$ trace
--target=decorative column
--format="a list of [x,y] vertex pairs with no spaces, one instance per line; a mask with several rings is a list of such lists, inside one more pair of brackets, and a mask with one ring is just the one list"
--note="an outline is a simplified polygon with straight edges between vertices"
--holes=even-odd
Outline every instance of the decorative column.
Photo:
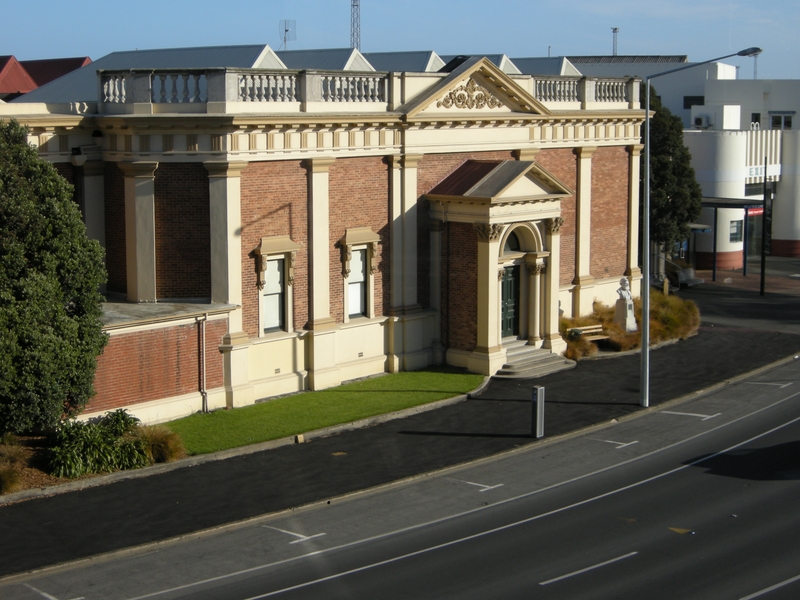
[[339,385],[341,381],[336,364],[335,356],[336,324],[330,313],[330,255],[331,247],[329,221],[329,168],[336,160],[330,156],[305,160],[304,164],[308,174],[308,220],[310,295],[310,311],[309,327],[311,331],[308,337],[308,362],[309,386],[313,391]]
[[226,404],[229,408],[252,404],[255,400],[254,388],[249,384],[249,367],[248,360],[250,343],[249,336],[243,331],[242,302],[241,183],[241,174],[246,166],[246,162],[208,161],[203,163],[208,172],[209,182],[210,247],[211,261],[211,300],[239,306],[228,315],[228,331],[224,336],[220,350],[223,355],[223,382],[225,390]]
[[597,147],[581,147],[574,150],[578,158],[577,163],[576,225],[576,234],[575,271],[573,299],[573,316],[579,316],[592,312],[593,292],[595,281],[590,271],[591,251],[592,171],[592,157]]
[[500,224],[477,223],[473,225],[477,233],[478,253],[477,335],[476,346],[468,362],[468,369],[491,376],[504,365],[506,352],[501,344],[500,315],[500,286],[498,274],[498,262],[500,239],[506,225]]
[[131,302],[156,302],[155,224],[154,205],[154,175],[159,162],[136,161],[119,164],[124,174],[127,288],[127,299]]
[[418,308],[417,295],[417,201],[418,196],[417,189],[417,167],[423,155],[407,155],[402,156],[402,208],[403,234],[403,285],[402,299],[404,312]]
[[433,328],[432,360],[434,365],[441,365],[444,361],[444,350],[441,341],[441,293],[442,265],[442,237],[443,225],[442,221],[435,220],[430,223],[430,306],[435,312]]
[[543,327],[543,342],[542,347],[549,349],[553,352],[559,354],[566,348],[566,343],[560,335],[559,330],[560,253],[560,229],[564,222],[562,217],[547,219],[546,224],[547,233],[546,240],[550,253],[545,276],[546,291],[544,295],[545,303],[545,313]]
[[640,242],[639,235],[640,187],[641,153],[644,147],[643,145],[630,145],[626,149],[629,155],[628,200],[628,229],[627,252],[627,268],[624,274],[631,279],[632,292],[637,296],[637,286],[639,287],[638,294],[641,294],[640,283],[642,275],[639,265],[639,252]]
[[545,264],[537,259],[536,262],[526,263],[526,268],[528,273],[529,291],[528,314],[528,341],[529,345],[536,345],[542,340],[541,335],[540,323],[541,315],[541,291],[540,280],[541,276],[545,271]]

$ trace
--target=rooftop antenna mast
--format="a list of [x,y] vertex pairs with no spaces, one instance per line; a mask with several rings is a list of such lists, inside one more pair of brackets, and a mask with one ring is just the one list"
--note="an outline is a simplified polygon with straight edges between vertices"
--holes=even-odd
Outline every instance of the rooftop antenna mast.
[[283,40],[280,49],[288,50],[288,42],[296,40],[296,20],[281,20],[279,23],[279,34]]
[[618,27],[612,27],[613,37],[613,56],[617,56],[617,41],[618,37],[619,29]]
[[351,0],[351,17],[350,40],[350,47],[360,50],[360,0]]

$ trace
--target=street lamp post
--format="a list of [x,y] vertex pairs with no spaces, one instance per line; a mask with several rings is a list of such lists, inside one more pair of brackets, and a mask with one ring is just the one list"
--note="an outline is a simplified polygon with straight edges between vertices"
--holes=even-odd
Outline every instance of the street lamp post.
[[649,357],[650,323],[649,319],[650,307],[650,81],[659,77],[735,56],[741,56],[745,57],[756,56],[762,52],[762,48],[752,47],[738,52],[696,63],[692,63],[677,68],[647,76],[645,80],[645,88],[646,100],[644,149],[645,153],[645,172],[643,208],[642,255],[643,276],[642,305],[641,396],[640,401],[641,406],[649,407]]

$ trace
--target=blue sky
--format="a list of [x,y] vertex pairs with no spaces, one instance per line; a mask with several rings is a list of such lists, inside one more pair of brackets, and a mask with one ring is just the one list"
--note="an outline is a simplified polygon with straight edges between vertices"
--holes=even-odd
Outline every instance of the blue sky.
[[[361,0],[361,50],[368,51],[434,50],[440,54],[475,53],[505,53],[511,57],[559,55],[612,54],[612,27],[619,27],[618,54],[687,54],[692,61],[706,60],[752,46],[761,46],[765,50],[758,60],[758,78],[800,78],[800,1],[766,0],[755,2],[708,0],[574,0],[570,2],[545,0]],[[3,11],[5,25],[0,41],[0,55],[15,55],[19,60],[85,55],[95,59],[116,50],[194,46],[266,43],[276,49],[280,46],[279,20],[295,19],[297,40],[289,44],[290,49],[347,47],[350,40],[350,0],[138,0],[131,2],[78,3],[61,0],[27,0],[23,2],[6,2]],[[726,60],[741,67],[740,78],[753,78],[753,58]]]

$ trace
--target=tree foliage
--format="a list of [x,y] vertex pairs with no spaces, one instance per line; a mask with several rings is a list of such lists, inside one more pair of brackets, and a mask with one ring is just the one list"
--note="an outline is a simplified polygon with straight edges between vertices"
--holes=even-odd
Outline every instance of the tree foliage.
[[72,186],[57,173],[53,166],[39,158],[35,149],[27,143],[27,129],[13,121],[0,123],[0,434],[6,431],[19,432],[52,427],[65,417],[77,414],[92,395],[96,360],[107,340],[100,322],[102,297],[97,288],[106,278],[102,249],[96,241],[88,240],[78,207],[72,199]]
[[[650,121],[650,236],[652,241],[663,245],[668,248],[673,244],[689,237],[690,231],[689,225],[699,217],[701,212],[702,193],[690,163],[692,157],[683,142],[683,125],[681,119],[663,106],[660,99],[651,86],[650,109],[656,112]],[[645,173],[644,164],[641,172]]]

